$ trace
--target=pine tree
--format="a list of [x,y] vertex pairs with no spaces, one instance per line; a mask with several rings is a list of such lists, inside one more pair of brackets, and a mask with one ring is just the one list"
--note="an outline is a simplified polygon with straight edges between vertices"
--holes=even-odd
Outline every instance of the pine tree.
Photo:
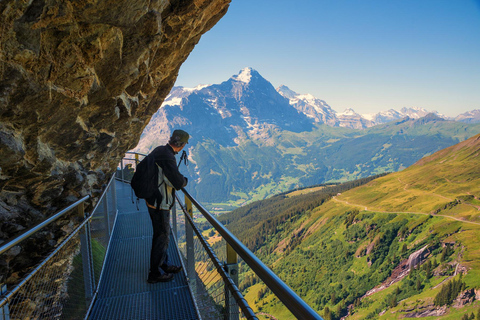
[[[354,307],[359,307],[361,305],[361,301],[360,298],[356,298],[355,302],[354,303]],[[480,314],[480,310],[479,308],[479,312]]]
[[446,254],[447,250],[445,246],[442,251],[442,253],[440,258],[440,262],[444,262],[446,257]]
[[341,303],[337,305],[336,312],[336,317],[339,318],[341,317],[343,307],[342,303]]
[[449,305],[456,299],[458,295],[465,287],[465,282],[462,281],[462,277],[460,277],[459,280],[455,280],[450,281],[445,285],[443,285],[439,293],[435,296],[434,301],[435,306]]
[[331,303],[334,304],[335,304],[336,300],[336,297],[335,292],[332,292],[331,295]]
[[447,285],[445,293],[445,298],[444,296],[445,302],[444,304],[448,304],[451,299],[453,295],[453,293],[452,286],[453,288],[452,282],[448,282]]
[[417,279],[416,282],[416,290],[419,291],[421,290],[421,283],[420,279]]
[[397,305],[397,296],[395,293],[390,300],[389,303],[389,307],[392,308],[396,307]]
[[410,270],[409,274],[409,278],[414,278],[416,270],[415,266],[414,268],[413,266]]
[[429,279],[431,278],[432,274],[431,269],[432,271],[432,264],[430,260],[429,259],[425,266],[426,278]]
[[395,295],[397,295],[398,296],[401,292],[400,288],[398,285],[395,290]]
[[327,305],[324,309],[324,319],[327,320],[332,320],[332,315],[330,310]]

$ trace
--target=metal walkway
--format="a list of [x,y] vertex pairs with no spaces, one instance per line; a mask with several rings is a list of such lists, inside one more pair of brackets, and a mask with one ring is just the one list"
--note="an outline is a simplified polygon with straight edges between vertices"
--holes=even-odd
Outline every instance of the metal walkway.
[[[97,319],[101,320],[112,319],[118,320],[123,319],[170,319],[174,320],[191,319],[199,319],[194,304],[184,271],[176,274],[173,281],[165,283],[148,284],[146,280],[148,275],[152,232],[151,222],[145,203],[139,203],[140,211],[137,210],[136,204],[132,204],[131,197],[131,189],[129,185],[117,181],[116,185],[118,209],[117,221],[113,232],[109,250],[106,260],[103,275],[98,294],[89,319]],[[171,235],[168,252],[169,260],[176,265],[182,264],[172,236]]]

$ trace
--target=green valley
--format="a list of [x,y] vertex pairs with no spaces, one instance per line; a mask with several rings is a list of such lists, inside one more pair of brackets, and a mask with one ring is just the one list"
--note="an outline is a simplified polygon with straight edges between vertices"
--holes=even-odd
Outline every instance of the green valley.
[[[401,172],[314,189],[286,193],[252,203],[218,218],[296,292],[326,319],[396,319],[410,317],[421,317],[425,319],[470,319],[480,311],[480,298],[480,170],[479,164],[480,134],[424,158]],[[282,319],[293,319],[289,312],[249,270],[241,263],[240,288],[255,311],[267,318],[270,313]]]
[[194,180],[190,189],[197,198],[216,207],[228,205],[235,206],[261,199],[295,188],[324,183],[348,181],[386,172],[396,172],[411,165],[423,157],[467,139],[480,131],[480,124],[467,124],[426,117],[419,119],[406,119],[361,130],[342,128],[335,128],[324,125],[317,125],[313,130],[298,133],[287,131],[272,130],[262,137],[243,137],[237,146],[224,146],[210,139],[198,142],[190,149],[192,162],[187,168],[189,176]]

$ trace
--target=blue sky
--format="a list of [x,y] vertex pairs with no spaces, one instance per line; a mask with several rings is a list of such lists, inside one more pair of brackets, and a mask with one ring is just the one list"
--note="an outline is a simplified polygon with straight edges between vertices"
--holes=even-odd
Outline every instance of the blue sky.
[[310,93],[328,103],[334,110],[341,112],[347,108],[352,108],[359,113],[372,113],[393,108],[398,110],[404,107],[422,107],[452,116],[474,109],[480,109],[480,0],[332,0],[328,1],[320,0],[232,0],[228,13],[209,31],[203,35],[200,41],[181,68],[176,82],[177,86],[194,87],[200,84],[213,84],[225,81],[245,67],[252,67],[276,87],[282,84],[299,93]]

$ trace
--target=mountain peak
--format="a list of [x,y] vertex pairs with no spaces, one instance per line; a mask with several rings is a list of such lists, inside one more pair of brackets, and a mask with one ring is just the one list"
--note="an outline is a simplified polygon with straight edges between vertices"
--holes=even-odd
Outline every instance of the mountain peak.
[[338,114],[340,115],[349,116],[353,116],[353,115],[357,116],[358,115],[352,108],[348,108],[344,110],[344,112]]
[[288,99],[292,99],[298,96],[298,93],[292,90],[288,87],[284,85],[281,85],[275,90],[283,96]]
[[420,118],[415,120],[415,123],[418,124],[424,124],[428,122],[435,121],[445,121],[445,119],[438,116],[437,114],[433,113],[428,113],[428,114]]
[[480,122],[480,109],[475,109],[459,115],[455,118],[455,121],[459,121],[467,123],[473,123]]
[[253,75],[254,77],[259,75],[259,73],[254,69],[250,67],[246,67],[241,70],[238,75],[235,75],[231,78],[233,79],[240,82],[249,83],[251,80]]

